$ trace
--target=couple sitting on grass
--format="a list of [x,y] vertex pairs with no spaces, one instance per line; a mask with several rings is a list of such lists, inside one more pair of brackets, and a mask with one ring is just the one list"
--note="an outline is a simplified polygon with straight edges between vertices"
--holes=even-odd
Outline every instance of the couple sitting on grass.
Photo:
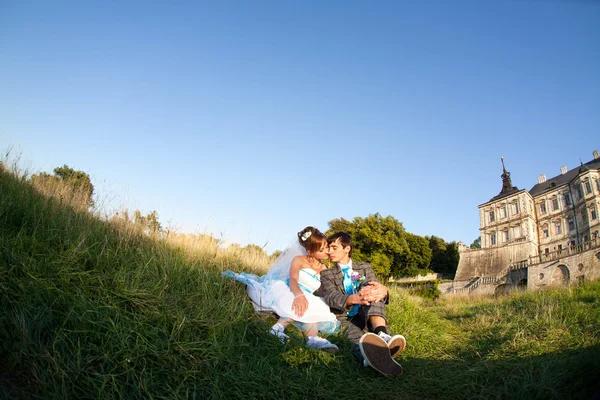
[[[388,288],[378,282],[372,267],[369,263],[351,261],[352,241],[350,234],[343,232],[337,233],[328,238],[316,228],[307,227],[298,233],[298,242],[283,252],[264,276],[227,271],[222,274],[246,284],[248,293],[256,311],[268,311],[276,313],[279,318],[269,332],[285,343],[288,339],[285,329],[291,324],[299,328],[307,339],[306,347],[335,353],[339,347],[317,334],[331,334],[343,329],[353,346],[352,352],[364,366],[369,366],[384,374],[398,375],[402,373],[402,367],[392,359],[405,349],[406,341],[402,335],[392,336],[386,322],[385,306],[389,301]],[[328,258],[336,264],[329,269],[321,262]],[[314,294],[318,290],[320,297]]]

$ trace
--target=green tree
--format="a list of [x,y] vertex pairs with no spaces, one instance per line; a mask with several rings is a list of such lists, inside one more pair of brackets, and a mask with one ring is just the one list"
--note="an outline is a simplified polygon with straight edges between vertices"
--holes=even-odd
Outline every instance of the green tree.
[[432,252],[432,256],[430,264],[430,269],[436,272],[445,272],[446,267],[448,263],[446,255],[446,249],[447,251],[446,243],[443,239],[432,235],[429,239],[429,246]]
[[61,167],[58,167],[53,170],[54,176],[44,172],[38,174],[34,174],[31,178],[32,182],[42,184],[48,181],[61,182],[66,184],[75,190],[84,194],[87,206],[92,208],[94,204],[93,199],[94,187],[88,174],[82,171],[74,170],[65,164]]
[[[406,259],[406,264],[404,273],[402,275],[414,276],[427,271],[431,261],[432,255],[432,251],[429,245],[429,241],[427,238],[407,232],[406,235],[406,240],[410,251]],[[399,276],[402,274],[396,274]]]
[[148,228],[151,234],[155,234],[162,231],[162,227],[159,221],[158,220],[158,213],[154,210],[148,214],[145,218],[147,225]]
[[336,219],[329,222],[330,229],[326,232],[328,236],[336,232],[345,231],[352,236],[354,245],[352,258],[357,261],[367,261],[371,263],[376,274],[383,278],[387,278],[393,273],[401,273],[406,264],[406,259],[410,251],[406,238],[406,233],[401,222],[391,216],[383,217],[378,213],[374,213],[365,218],[357,217],[351,222],[344,219]]
[[454,241],[447,244],[447,249],[446,254],[447,252],[448,267],[446,273],[450,273],[454,275],[456,272],[459,262],[460,257],[459,252],[459,248],[458,244]]
[[441,238],[432,235],[429,239],[429,246],[433,252],[429,269],[439,273],[455,273],[458,266],[459,257],[458,248],[458,244],[455,242],[447,243]]
[[478,237],[478,238],[474,240],[470,246],[471,249],[480,249],[481,247],[481,236]]

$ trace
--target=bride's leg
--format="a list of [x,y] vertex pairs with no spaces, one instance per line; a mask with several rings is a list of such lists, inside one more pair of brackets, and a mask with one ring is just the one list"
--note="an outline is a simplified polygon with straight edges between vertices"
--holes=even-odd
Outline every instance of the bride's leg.
[[334,353],[338,351],[338,347],[334,344],[323,338],[318,336],[318,331],[317,324],[310,324],[303,332],[305,337],[307,337],[307,341],[306,346],[310,348],[322,350],[328,352]]
[[290,323],[291,322],[289,322],[282,318],[279,318],[277,322],[279,324],[282,326],[283,326],[284,329],[288,327]]
[[307,324],[304,330],[303,331],[303,335],[306,337],[317,336],[318,334],[317,324]]

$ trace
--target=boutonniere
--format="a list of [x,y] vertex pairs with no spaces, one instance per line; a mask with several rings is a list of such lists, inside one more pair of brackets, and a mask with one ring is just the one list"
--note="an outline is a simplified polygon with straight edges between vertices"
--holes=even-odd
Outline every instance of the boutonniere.
[[364,276],[360,276],[360,275],[358,272],[354,271],[353,273],[352,271],[351,278],[352,282],[355,289],[359,287],[362,281],[363,281],[367,278],[363,275]]

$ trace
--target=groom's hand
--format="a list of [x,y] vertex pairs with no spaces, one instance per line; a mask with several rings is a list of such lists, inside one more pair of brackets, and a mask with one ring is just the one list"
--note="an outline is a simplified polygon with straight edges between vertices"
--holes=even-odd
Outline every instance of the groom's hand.
[[356,293],[358,294],[353,294],[349,296],[346,305],[349,307],[356,304],[361,305],[370,305],[371,301],[364,299],[360,293]]
[[359,292],[360,297],[364,300],[370,302],[377,302],[382,300],[388,295],[387,287],[383,285],[378,282],[373,281],[369,281],[366,285],[365,284]]

